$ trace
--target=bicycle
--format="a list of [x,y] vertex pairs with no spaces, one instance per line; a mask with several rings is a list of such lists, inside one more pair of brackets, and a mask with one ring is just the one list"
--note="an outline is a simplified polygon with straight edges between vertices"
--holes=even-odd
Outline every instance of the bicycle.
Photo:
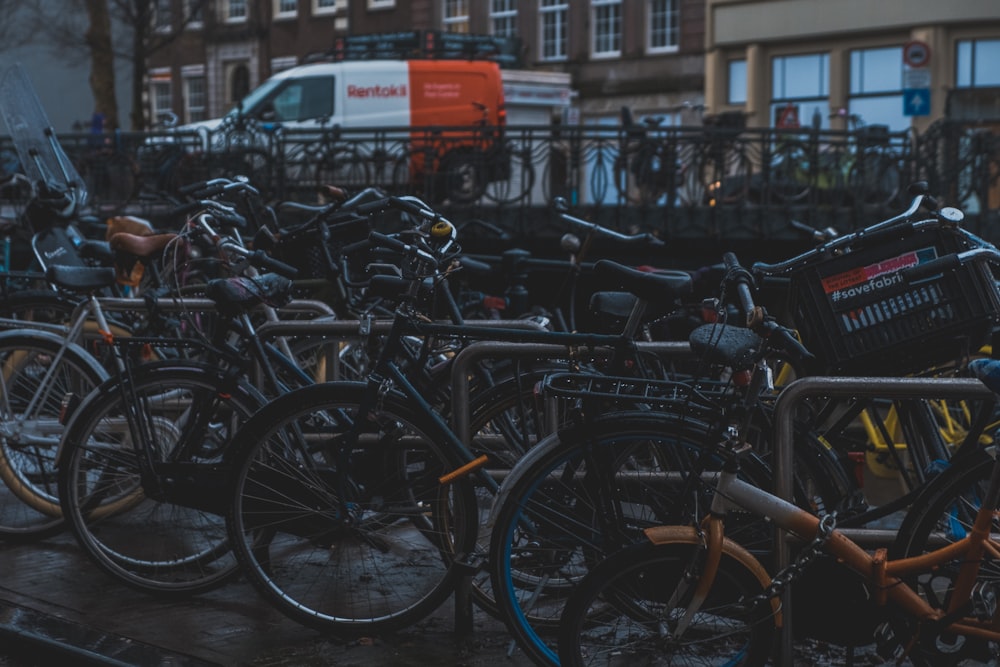
[[619,196],[629,203],[642,206],[654,205],[666,196],[668,206],[673,206],[677,200],[678,192],[687,177],[687,167],[680,159],[676,134],[663,134],[658,131],[665,119],[662,115],[644,117],[642,126],[635,122],[630,107],[621,107],[621,127],[618,154],[613,163],[614,184]]
[[[480,509],[477,494],[488,500],[497,487],[495,479],[521,452],[516,442],[487,443],[487,439],[464,442],[415,385],[409,369],[425,367],[407,360],[404,343],[410,336],[422,341],[421,359],[438,351],[437,341],[476,339],[612,347],[619,358],[639,361],[629,336],[559,333],[428,322],[413,309],[424,289],[457,249],[445,221],[431,210],[412,210],[413,204],[390,197],[382,206],[398,206],[426,219],[425,236],[414,235],[405,242],[373,233],[373,242],[403,254],[402,275],[373,276],[370,289],[400,298],[391,329],[365,382],[336,382],[300,389],[274,400],[241,429],[233,443],[232,501],[227,518],[234,548],[256,590],[285,614],[307,626],[349,634],[400,627],[429,612],[453,591],[458,578],[477,572]],[[641,275],[632,281],[646,298],[667,296],[688,289],[690,277]],[[337,553],[355,554],[359,563],[329,562],[330,575],[321,568],[299,568],[295,561],[323,563],[335,544]],[[422,570],[416,581],[403,583],[395,573],[406,565],[395,558],[397,553],[409,553]],[[343,590],[336,587],[345,580],[361,584],[381,582],[377,587],[362,585]],[[511,386],[518,397],[524,389],[515,376]],[[359,580],[353,567],[364,568],[371,576]],[[332,573],[341,567],[347,575],[346,580]],[[508,406],[499,401],[493,406],[502,413]]]
[[[726,664],[763,665],[773,657],[774,640],[782,625],[781,592],[828,556],[825,574],[849,589],[846,595],[862,589],[871,592],[863,606],[852,608],[853,618],[845,620],[854,635],[877,642],[880,655],[900,661],[907,657],[919,665],[958,664],[961,659],[994,656],[1000,639],[995,620],[996,606],[990,603],[996,548],[991,528],[1000,498],[1000,466],[981,450],[965,458],[928,487],[927,492],[914,505],[891,552],[880,548],[873,555],[836,529],[836,514],[817,516],[737,477],[748,448],[741,435],[721,439],[716,449],[727,461],[716,479],[702,481],[713,491],[710,514],[696,525],[659,526],[646,530],[643,539],[606,558],[585,576],[566,604],[560,623],[559,656],[561,665],[610,664],[641,660],[731,661]],[[755,556],[725,535],[724,522],[731,511],[752,511],[804,544],[791,564],[772,577]],[[983,360],[970,368],[994,392],[1000,390],[998,362]],[[946,544],[940,542],[934,531],[944,532]],[[985,488],[980,485],[985,473],[989,480]]]

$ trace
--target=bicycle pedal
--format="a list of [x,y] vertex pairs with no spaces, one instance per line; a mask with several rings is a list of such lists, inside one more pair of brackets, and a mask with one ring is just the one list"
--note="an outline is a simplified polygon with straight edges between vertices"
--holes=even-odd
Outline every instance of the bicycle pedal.
[[902,653],[902,648],[892,629],[888,623],[883,623],[876,628],[874,636],[876,647],[876,653],[884,660],[894,660],[900,657]]
[[462,575],[471,576],[476,574],[484,570],[486,562],[484,558],[475,555],[459,554],[455,559],[453,563],[455,567],[459,570]]

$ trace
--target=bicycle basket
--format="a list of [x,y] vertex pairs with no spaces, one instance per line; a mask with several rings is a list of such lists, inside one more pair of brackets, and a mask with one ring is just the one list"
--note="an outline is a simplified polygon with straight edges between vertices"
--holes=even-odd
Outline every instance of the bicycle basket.
[[791,275],[789,312],[806,346],[817,356],[817,373],[836,375],[902,376],[920,372],[959,359],[987,343],[1000,314],[1000,297],[992,272],[982,262],[971,262],[955,270],[909,282],[902,270],[968,248],[967,240],[959,232],[945,228],[926,228],[917,232],[906,226],[897,235],[880,233],[873,237],[860,239],[842,255],[822,259],[798,269]]

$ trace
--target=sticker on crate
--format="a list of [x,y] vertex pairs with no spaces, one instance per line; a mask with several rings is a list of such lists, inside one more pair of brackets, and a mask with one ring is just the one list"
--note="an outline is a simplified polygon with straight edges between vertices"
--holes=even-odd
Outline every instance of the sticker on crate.
[[[910,286],[900,271],[938,258],[938,252],[933,246],[908,252],[861,267],[857,267],[822,279],[821,283],[842,331],[850,333],[895,321],[922,329],[935,321],[941,323],[950,321],[955,315],[940,284],[929,280]],[[909,321],[909,316],[919,313],[921,322]]]

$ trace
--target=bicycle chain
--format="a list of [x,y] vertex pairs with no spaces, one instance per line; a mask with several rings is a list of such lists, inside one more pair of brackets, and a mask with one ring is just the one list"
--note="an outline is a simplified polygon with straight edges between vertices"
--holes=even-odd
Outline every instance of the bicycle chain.
[[751,609],[782,594],[785,588],[796,579],[815,558],[823,552],[823,548],[836,526],[836,512],[822,516],[820,521],[817,534],[805,549],[801,551],[794,561],[784,568],[773,577],[767,589],[753,598],[750,602]]

